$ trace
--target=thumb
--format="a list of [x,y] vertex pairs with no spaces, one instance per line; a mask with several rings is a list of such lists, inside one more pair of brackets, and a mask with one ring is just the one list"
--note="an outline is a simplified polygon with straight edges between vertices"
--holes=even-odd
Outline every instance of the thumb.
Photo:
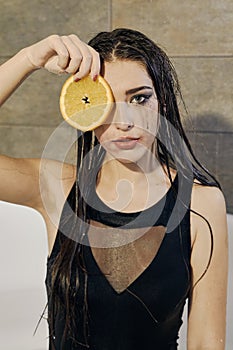
[[61,68],[58,56],[51,56],[53,57],[49,58],[47,62],[45,63],[44,68],[48,71],[52,73],[60,75],[61,74],[66,73],[65,69]]

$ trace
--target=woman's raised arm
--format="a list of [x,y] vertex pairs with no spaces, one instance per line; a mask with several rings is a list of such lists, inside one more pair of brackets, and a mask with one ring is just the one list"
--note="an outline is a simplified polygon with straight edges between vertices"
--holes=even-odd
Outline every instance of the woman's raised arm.
[[[42,68],[56,74],[74,74],[74,79],[80,79],[89,74],[95,79],[100,70],[100,61],[98,53],[75,35],[62,36],[52,35],[30,46],[23,49],[0,67],[0,105],[4,103],[21,83],[34,71]],[[39,186],[40,178],[39,174],[40,168],[40,160],[36,159],[18,159],[5,156],[0,156],[0,200],[18,204],[22,204],[36,208],[41,207],[40,189]],[[43,179],[45,185],[49,191],[49,179]],[[73,174],[73,168],[70,173]]]
[[52,35],[30,46],[23,49],[0,67],[0,104],[1,106],[14,91],[25,79],[29,75],[34,71],[41,68],[44,68],[51,72],[56,74],[69,73],[74,74],[75,79],[80,79],[90,73],[93,78],[100,73],[100,62],[98,53],[84,42],[80,40],[77,36],[72,34],[73,35],[64,36]]

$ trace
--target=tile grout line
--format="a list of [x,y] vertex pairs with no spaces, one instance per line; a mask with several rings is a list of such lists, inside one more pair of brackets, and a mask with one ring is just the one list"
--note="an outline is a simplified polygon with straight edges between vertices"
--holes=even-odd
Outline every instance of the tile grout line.
[[206,134],[233,134],[233,131],[223,131],[225,130],[220,131],[216,130],[218,131],[212,130],[200,130],[196,129],[192,130],[186,129],[186,131],[185,129],[186,133],[190,133],[195,134],[199,133]]
[[112,29],[112,0],[108,0],[108,30],[111,31]]
[[187,55],[189,54],[185,55],[174,55],[170,54],[169,57],[172,58],[208,58],[212,59],[216,58],[214,59],[227,58],[233,58],[233,55],[231,54],[227,55],[223,55],[219,54],[219,55],[214,54],[212,55]]
[[9,124],[1,123],[0,126],[0,128],[15,127],[15,128],[19,127],[28,128],[41,128],[54,129],[59,125],[35,125],[31,124],[33,125],[23,124]]
[[[4,123],[0,123],[0,128],[14,127],[33,128],[47,128],[52,129],[50,128],[55,128],[59,125],[56,124],[52,125],[48,125],[44,124],[36,125],[30,124],[32,125],[24,124],[14,124]],[[229,135],[233,134],[233,129],[232,131],[216,130],[218,131],[212,130],[202,130],[196,129],[192,130],[190,129],[186,129],[185,131],[186,133],[195,134],[199,133],[204,134],[229,134]]]

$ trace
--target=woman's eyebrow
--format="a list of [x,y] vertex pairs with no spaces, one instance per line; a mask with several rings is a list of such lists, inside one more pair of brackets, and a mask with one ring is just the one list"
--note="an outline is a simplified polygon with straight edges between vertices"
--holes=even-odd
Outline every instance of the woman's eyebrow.
[[137,92],[141,90],[148,89],[153,90],[152,87],[148,86],[139,86],[141,87],[137,87],[126,91],[126,95],[132,94]]

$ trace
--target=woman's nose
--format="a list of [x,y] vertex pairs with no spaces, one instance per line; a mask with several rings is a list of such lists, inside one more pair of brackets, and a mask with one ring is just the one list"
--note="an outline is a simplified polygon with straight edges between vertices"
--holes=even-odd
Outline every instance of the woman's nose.
[[131,107],[126,104],[128,103],[121,102],[117,102],[116,105],[113,121],[113,123],[117,129],[124,130],[122,131],[127,131],[133,128],[134,126],[134,124],[132,112],[130,108]]

